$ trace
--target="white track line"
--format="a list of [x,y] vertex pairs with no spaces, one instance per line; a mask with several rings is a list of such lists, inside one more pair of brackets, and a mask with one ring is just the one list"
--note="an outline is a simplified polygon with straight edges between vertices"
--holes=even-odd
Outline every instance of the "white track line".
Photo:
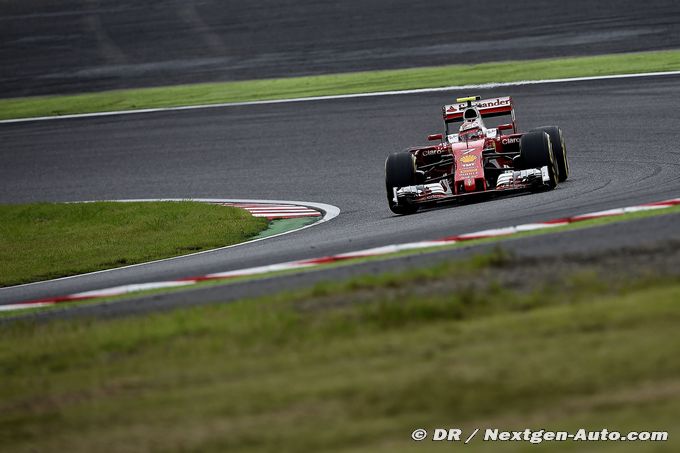
[[41,303],[21,304],[14,304],[0,305],[0,311],[9,311],[25,309],[30,308],[36,308],[53,305],[53,303],[49,302]]
[[[227,246],[174,257],[146,262],[70,276],[36,282],[23,284],[4,288],[0,288],[0,292],[7,291],[17,288],[32,286],[83,277],[103,273],[123,270],[167,261],[176,260],[219,251],[274,238],[309,228],[326,222],[338,216],[341,210],[334,206],[322,203],[298,201],[262,200],[245,199],[241,200],[237,199],[190,199],[166,198],[164,199],[140,199],[118,200],[97,200],[101,201],[126,202],[182,201],[190,201],[220,204],[272,204],[279,205],[283,204],[314,208],[323,213],[322,218],[316,222],[291,230],[265,237]],[[82,203],[91,203],[96,201],[85,201]]]
[[489,89],[501,87],[592,81],[665,76],[680,75],[680,71],[668,71],[664,72],[655,72],[631,74],[624,74],[539,80],[529,80],[509,82],[493,82],[481,84],[475,84],[430,88],[362,93],[282,99],[238,102],[195,105],[185,106],[128,110],[75,114],[56,116],[49,116],[0,120],[0,124],[4,124],[79,118],[89,118],[150,113],[219,108],[303,102],[386,96],[455,91]]

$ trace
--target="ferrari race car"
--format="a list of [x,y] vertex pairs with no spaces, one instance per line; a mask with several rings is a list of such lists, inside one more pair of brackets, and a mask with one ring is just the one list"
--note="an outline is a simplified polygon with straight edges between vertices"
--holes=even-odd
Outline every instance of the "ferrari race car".
[[[498,194],[513,191],[528,191],[551,190],[569,177],[569,167],[562,130],[555,126],[546,126],[537,128],[525,133],[517,131],[512,99],[508,97],[480,100],[479,96],[457,98],[456,104],[443,106],[445,133],[429,135],[428,140],[441,142],[433,146],[416,147],[389,155],[385,164],[387,197],[390,209],[397,214],[408,214],[416,212],[420,207],[436,205],[474,194]],[[490,127],[485,126],[484,119],[509,115],[512,122]]]

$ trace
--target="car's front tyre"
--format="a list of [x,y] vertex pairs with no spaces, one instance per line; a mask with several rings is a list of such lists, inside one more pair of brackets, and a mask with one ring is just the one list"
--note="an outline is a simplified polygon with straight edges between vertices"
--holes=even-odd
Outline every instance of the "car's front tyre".
[[520,156],[522,165],[524,169],[539,169],[547,165],[549,178],[546,184],[549,189],[553,189],[557,186],[558,180],[558,171],[551,145],[551,141],[549,135],[543,131],[538,130],[524,134],[520,140]]
[[416,183],[416,173],[415,158],[410,152],[396,152],[388,156],[385,163],[385,177],[387,197],[390,210],[396,214],[402,214],[402,215],[415,213],[418,209],[416,205],[403,202],[394,202],[394,188],[398,188],[415,185]]
[[569,165],[567,157],[567,150],[562,131],[558,126],[545,126],[534,129],[537,131],[543,131],[549,135],[553,154],[557,165],[558,175],[558,181],[562,182],[566,181],[569,175]]

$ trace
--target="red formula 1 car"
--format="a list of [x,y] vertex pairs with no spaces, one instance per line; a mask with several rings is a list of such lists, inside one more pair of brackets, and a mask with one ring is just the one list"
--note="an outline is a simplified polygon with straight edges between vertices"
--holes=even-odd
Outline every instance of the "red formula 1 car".
[[[554,189],[558,183],[566,180],[569,173],[565,142],[561,130],[555,126],[540,127],[525,133],[517,132],[512,98],[508,97],[480,100],[479,96],[456,99],[458,103],[444,106],[443,111],[445,134],[434,134],[427,138],[432,141],[441,141],[437,145],[412,148],[406,151],[391,154],[385,162],[387,196],[390,209],[397,214],[411,214],[423,206],[433,205],[454,200],[464,196],[483,193],[503,193],[522,190],[534,191]],[[484,119],[508,115],[512,122],[491,127],[485,126]]]

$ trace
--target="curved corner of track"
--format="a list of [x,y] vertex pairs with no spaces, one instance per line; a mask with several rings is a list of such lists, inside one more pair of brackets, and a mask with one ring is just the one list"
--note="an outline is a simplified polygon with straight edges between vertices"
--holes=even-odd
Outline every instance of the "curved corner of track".
[[246,210],[254,216],[267,218],[270,222],[292,220],[309,219],[309,222],[300,223],[292,222],[279,228],[273,233],[261,234],[257,237],[240,243],[183,255],[81,274],[2,288],[0,288],[0,311],[6,311],[24,307],[23,302],[32,296],[24,291],[31,292],[30,287],[36,288],[53,283],[76,279],[138,267],[151,265],[164,262],[184,259],[198,255],[211,253],[271,239],[296,232],[322,224],[336,218],[340,213],[340,209],[332,205],[314,202],[281,200],[201,198],[160,198],[156,199],[135,199],[101,200],[97,201],[130,202],[188,201],[237,207]]

